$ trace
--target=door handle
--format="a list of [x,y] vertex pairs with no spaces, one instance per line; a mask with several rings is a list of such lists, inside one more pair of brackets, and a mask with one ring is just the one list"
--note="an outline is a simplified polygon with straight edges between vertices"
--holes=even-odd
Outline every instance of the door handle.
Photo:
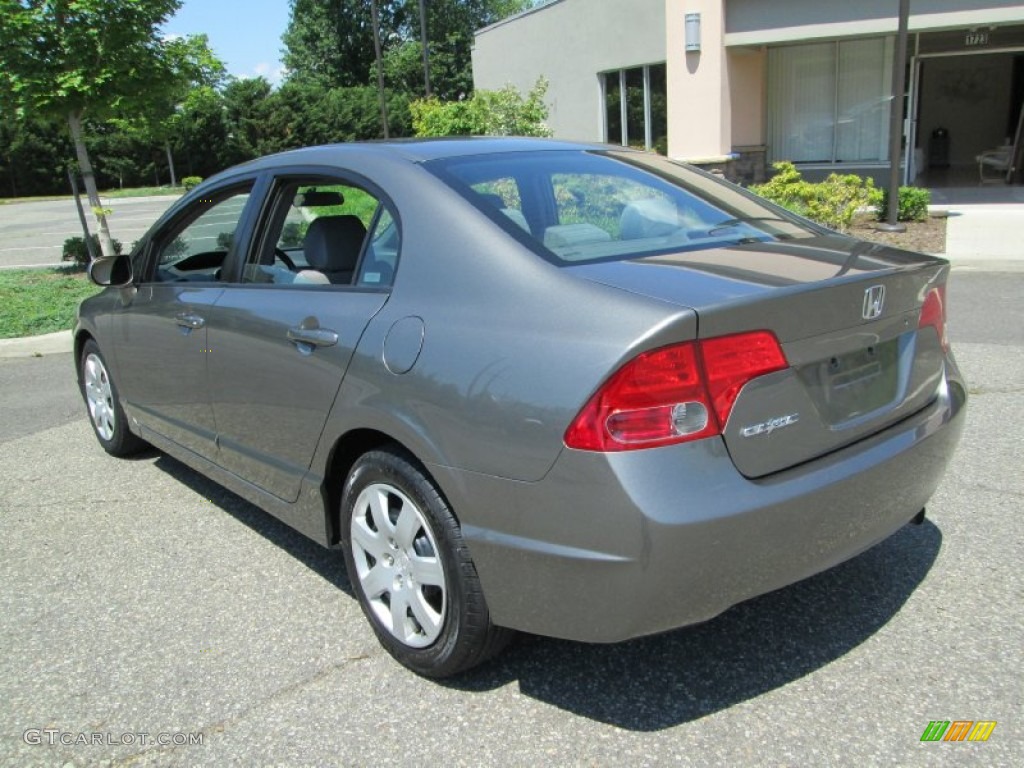
[[203,317],[190,313],[178,313],[175,318],[176,324],[184,328],[191,329],[197,329],[202,328],[205,324],[205,320]]
[[287,337],[290,342],[297,345],[305,345],[308,347],[324,347],[336,345],[339,341],[339,337],[337,333],[329,329],[295,327],[297,328],[289,328],[287,332]]

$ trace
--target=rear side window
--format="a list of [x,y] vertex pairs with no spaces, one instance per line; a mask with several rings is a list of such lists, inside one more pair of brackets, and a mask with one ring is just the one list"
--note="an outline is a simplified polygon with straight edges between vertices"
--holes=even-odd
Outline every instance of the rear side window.
[[391,284],[399,252],[399,234],[394,219],[384,203],[366,189],[334,178],[282,178],[275,186],[270,212],[263,225],[259,247],[255,248],[243,269],[242,282],[303,287],[347,286],[386,287]]
[[663,159],[641,153],[566,151],[544,151],[453,158],[433,161],[428,167],[499,223],[519,235],[543,256],[561,264],[623,259],[736,244],[809,237],[821,233],[809,224],[767,206],[753,195]]

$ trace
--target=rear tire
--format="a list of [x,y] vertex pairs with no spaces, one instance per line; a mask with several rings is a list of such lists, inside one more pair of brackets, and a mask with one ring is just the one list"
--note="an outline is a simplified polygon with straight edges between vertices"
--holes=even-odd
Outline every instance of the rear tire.
[[126,417],[120,403],[117,389],[96,342],[91,339],[84,344],[79,364],[79,383],[97,440],[106,452],[114,456],[122,457],[134,454],[146,448],[147,444],[129,430]]
[[342,498],[341,537],[348,576],[363,610],[381,644],[400,664],[425,677],[442,678],[466,671],[493,656],[506,646],[513,633],[492,624],[479,580],[456,518],[434,483],[409,455],[396,448],[368,452],[358,459],[346,481]]

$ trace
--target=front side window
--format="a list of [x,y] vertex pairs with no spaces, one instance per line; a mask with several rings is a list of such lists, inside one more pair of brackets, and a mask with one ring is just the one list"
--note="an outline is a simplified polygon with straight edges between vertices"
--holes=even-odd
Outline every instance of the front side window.
[[[568,264],[632,258],[670,252],[700,250],[728,245],[795,239],[820,234],[812,225],[768,206],[755,196],[649,153],[631,152],[546,151],[465,157],[433,161],[426,166],[475,204],[478,208],[551,261]],[[520,218],[510,214],[513,197],[527,215]]]
[[329,178],[281,180],[276,188],[268,219],[263,228],[258,245],[243,270],[242,282],[293,286],[366,285],[373,287],[389,285],[397,262],[399,238],[397,226],[386,206],[375,196],[363,188]]
[[251,183],[216,196],[195,201],[190,209],[165,232],[156,238],[154,280],[160,282],[211,282],[219,279],[226,259],[231,250],[240,221],[250,196]]

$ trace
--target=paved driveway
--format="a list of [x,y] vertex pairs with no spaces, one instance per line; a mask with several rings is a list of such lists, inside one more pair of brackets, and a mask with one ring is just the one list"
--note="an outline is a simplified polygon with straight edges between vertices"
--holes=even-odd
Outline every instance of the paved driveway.
[[[616,646],[592,646],[524,636],[498,661],[452,683],[427,682],[402,669],[380,650],[349,591],[340,557],[311,544],[272,518],[170,459],[153,452],[133,461],[110,460],[97,446],[75,400],[68,355],[0,362],[0,763],[7,765],[392,765],[407,766],[676,765],[943,765],[1014,766],[1024,764],[1022,677],[1024,642],[1021,443],[1016,425],[1024,422],[1024,273],[956,272],[950,292],[952,338],[974,392],[964,442],[923,526],[909,527],[854,560],[802,583],[746,603],[701,626]],[[920,743],[931,720],[996,720],[997,726],[986,743]]]

